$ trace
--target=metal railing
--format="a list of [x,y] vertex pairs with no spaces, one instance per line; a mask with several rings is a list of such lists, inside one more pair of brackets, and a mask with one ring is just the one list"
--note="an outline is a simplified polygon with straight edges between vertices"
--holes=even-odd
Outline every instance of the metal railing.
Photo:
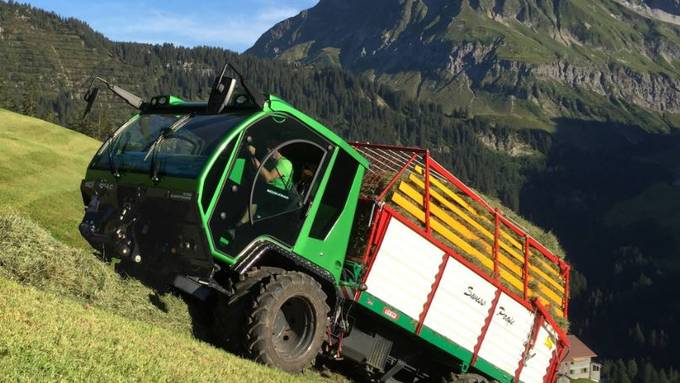
[[358,143],[353,143],[354,147],[370,161],[368,174],[373,186],[364,193],[364,197],[385,203],[391,214],[408,220],[433,242],[444,245],[449,254],[503,287],[508,294],[523,302],[528,302],[535,298],[555,316],[566,318],[568,313],[569,289],[569,265],[551,252],[530,235],[527,230],[503,214],[499,208],[493,207],[470,188],[434,160],[428,151],[423,149]]

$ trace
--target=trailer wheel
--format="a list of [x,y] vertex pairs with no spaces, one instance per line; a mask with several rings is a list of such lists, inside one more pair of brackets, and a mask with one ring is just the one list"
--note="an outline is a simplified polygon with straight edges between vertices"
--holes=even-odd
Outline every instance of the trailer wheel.
[[272,267],[256,267],[239,276],[237,281],[233,284],[234,294],[226,298],[220,296],[221,299],[217,302],[213,315],[213,334],[218,344],[230,352],[241,355],[245,353],[243,345],[244,341],[244,329],[246,322],[246,311],[252,303],[254,296],[259,290],[257,285],[263,280],[269,277],[273,274],[283,272],[283,269]]
[[328,325],[329,306],[325,303],[327,297],[320,284],[309,275],[299,272],[286,272],[281,274],[275,274],[261,284],[259,295],[255,298],[252,311],[249,316],[246,337],[248,353],[255,361],[290,372],[299,372],[311,365],[320,351]]

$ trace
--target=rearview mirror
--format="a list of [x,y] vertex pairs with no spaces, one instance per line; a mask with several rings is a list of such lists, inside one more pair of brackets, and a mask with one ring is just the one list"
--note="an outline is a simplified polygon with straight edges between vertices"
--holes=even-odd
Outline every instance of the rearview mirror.
[[97,87],[90,87],[83,97],[84,101],[86,101],[87,105],[83,115],[82,118],[85,118],[88,113],[90,112],[99,92],[99,88]]
[[225,66],[219,77],[215,79],[210,95],[208,103],[207,112],[210,114],[217,114],[221,113],[230,101],[233,95],[236,84],[236,80],[232,78],[225,76],[227,66]]

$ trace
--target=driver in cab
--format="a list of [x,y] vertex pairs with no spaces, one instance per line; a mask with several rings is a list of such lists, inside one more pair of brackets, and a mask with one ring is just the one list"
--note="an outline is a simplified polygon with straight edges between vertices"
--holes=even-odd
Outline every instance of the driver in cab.
[[[247,149],[250,155],[252,164],[254,165],[256,169],[260,169],[258,175],[267,183],[282,190],[289,190],[292,184],[293,164],[277,150],[274,150],[271,155],[271,159],[275,163],[273,168],[269,169],[265,166],[261,166],[261,162],[256,156],[257,149],[252,145],[248,145]],[[267,147],[268,152],[272,150],[270,147]]]
[[[267,162],[273,161],[274,167],[263,166],[261,161],[257,157],[257,147],[248,144],[247,149],[251,163],[256,170],[259,169],[258,176],[269,185],[283,192],[284,193],[274,193],[279,201],[269,201],[264,203],[265,207],[272,209],[272,204],[276,205],[281,203],[280,198],[288,199],[288,192],[292,189],[293,179],[293,165],[291,161],[285,157],[277,150],[273,149],[276,145],[273,143],[266,143],[267,153],[271,155]],[[241,218],[232,229],[226,230],[233,240],[236,236],[236,230],[250,221],[248,208],[246,209]],[[251,213],[255,216],[261,210],[258,203],[251,203]]]

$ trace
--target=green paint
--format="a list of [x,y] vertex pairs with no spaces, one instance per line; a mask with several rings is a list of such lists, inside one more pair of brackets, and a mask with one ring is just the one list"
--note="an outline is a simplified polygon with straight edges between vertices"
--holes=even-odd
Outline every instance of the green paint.
[[364,167],[358,166],[351,189],[344,207],[336,222],[324,240],[320,240],[309,236],[315,218],[321,205],[321,201],[327,185],[340,148],[337,148],[332,157],[326,172],[313,201],[307,218],[304,223],[294,247],[294,252],[327,270],[334,276],[336,283],[339,281],[351,233],[352,226],[360,192],[362,179],[365,171]]
[[[155,185],[147,174],[127,172],[123,172],[117,180],[109,171],[88,169],[87,179],[104,179],[121,184],[141,185],[179,191],[195,192],[197,204],[203,230],[207,238],[210,252],[214,258],[230,266],[237,261],[234,254],[226,254],[217,249],[217,241],[224,243],[225,238],[213,238],[209,223],[215,211],[217,202],[228,179],[239,184],[243,176],[246,160],[242,158],[235,158],[245,130],[260,120],[269,116],[276,118],[294,117],[322,136],[335,146],[325,174],[321,178],[318,189],[310,206],[309,212],[293,248],[295,253],[328,271],[339,281],[348,245],[364,172],[369,162],[344,140],[324,126],[277,97],[271,96],[261,111],[255,113],[243,121],[224,139],[206,162],[197,179],[187,179],[171,177],[164,177]],[[340,150],[346,153],[358,163],[357,170],[347,200],[334,225],[323,240],[310,238],[309,234],[315,218],[319,210],[321,200],[330,178],[334,163]],[[226,166],[222,171],[214,195],[209,196],[209,206],[203,206],[203,195],[205,182],[209,172],[221,155],[229,156]],[[178,97],[169,96],[169,105],[182,105],[187,104]],[[224,153],[225,148],[236,139],[235,150],[231,153]]]
[[512,383],[514,378],[514,370],[512,374],[508,373],[504,371],[482,358],[478,358],[474,367],[474,368],[495,379],[501,383]]
[[420,337],[451,355],[462,361],[462,365],[467,366],[473,355],[472,351],[469,350],[449,340],[449,339],[425,326],[423,326],[421,330]]
[[[228,265],[232,265],[236,262],[235,258],[223,253],[217,249],[211,233],[209,223],[222,190],[228,178],[228,171],[235,159],[237,150],[230,154],[230,158],[222,174],[215,193],[211,198],[211,201],[204,214],[201,208],[201,219],[204,233],[206,234],[211,254],[214,258]],[[246,128],[262,118],[266,117],[268,113],[262,112],[258,112],[246,119],[238,126],[234,130],[230,135],[226,137],[212,156],[206,163],[204,168],[199,177],[198,188],[198,200],[200,204],[206,178],[211,168],[215,163],[220,155],[228,155],[223,152],[232,140],[239,140],[234,147],[238,148],[242,139],[242,133]]]
[[361,286],[361,276],[365,267],[361,264],[356,262],[350,261],[345,261],[345,269],[351,270],[351,275],[348,276],[349,279],[344,279],[340,281],[340,285],[347,286],[352,288],[357,289]]
[[[255,113],[240,124],[221,143],[205,164],[197,180],[172,177],[164,177],[155,185],[147,174],[128,172],[123,172],[119,178],[114,177],[110,171],[89,169],[86,178],[92,180],[104,179],[117,184],[140,185],[178,191],[196,192],[196,199],[203,229],[207,237],[211,255],[217,260],[228,265],[234,265],[238,260],[235,255],[225,254],[218,250],[211,232],[209,223],[225,184],[229,179],[237,184],[241,183],[247,159],[236,157],[246,129],[260,120],[269,116],[283,118],[289,115],[295,117],[332,143],[336,147],[330,154],[326,171],[322,176],[317,190],[295,244],[292,249],[264,233],[254,241],[268,241],[287,249],[328,271],[339,282],[349,242],[362,181],[368,162],[351,146],[330,130],[276,97],[271,97],[262,111]],[[341,151],[345,152],[358,162],[357,168],[347,200],[334,225],[323,240],[310,237],[311,229],[320,209],[322,199]],[[361,295],[358,303],[372,312],[415,335],[418,322],[401,311],[365,291]],[[460,367],[464,370],[468,369],[467,363],[472,359],[472,352],[458,345],[427,327],[423,327],[419,335],[423,340],[432,344],[461,361]],[[210,170],[216,163],[219,156],[229,156],[226,166],[221,172],[220,179],[207,207],[202,206],[202,195],[206,178]],[[513,378],[511,374],[503,371],[480,357],[473,368],[501,382],[511,382]],[[363,266],[353,263],[354,280],[341,283],[356,285]],[[170,97],[170,105],[178,105],[184,103],[182,99]],[[235,140],[234,150],[230,153],[225,153],[226,148]],[[220,236],[217,240],[224,245],[228,245],[230,241],[226,238]]]
[[238,185],[242,184],[241,183],[245,167],[246,160],[242,158],[237,158],[232,169],[229,176],[229,180],[233,182]]
[[[341,273],[348,244],[357,203],[359,198],[361,182],[368,163],[358,152],[345,141],[330,130],[277,97],[271,96],[269,102],[265,104],[262,112],[257,113],[245,120],[235,129],[233,134],[226,138],[220,147],[206,164],[198,183],[198,200],[200,204],[205,179],[210,169],[229,142],[262,118],[291,115],[347,153],[361,165],[355,176],[354,182],[344,208],[335,225],[323,241],[310,238],[309,233],[330,175],[333,163],[337,155],[337,151],[333,154],[327,171],[324,175],[297,240],[293,248],[294,252],[330,272],[338,282]],[[206,234],[212,256],[216,259],[230,265],[234,264],[237,260],[235,256],[223,253],[216,246],[210,230],[209,223],[221,192],[227,179],[240,179],[245,165],[245,159],[234,159],[238,150],[235,150],[224,171],[215,193],[207,210],[202,216],[203,229]],[[239,148],[239,142],[235,147]]]
[[178,97],[174,96],[169,96],[169,102],[168,100],[169,105],[181,105],[185,103],[186,102],[182,99]]
[[[377,314],[381,317],[395,324],[411,333],[415,333],[418,322],[401,311],[383,301],[367,292],[363,292],[360,296],[358,303],[364,307]],[[397,314],[396,318],[389,312]]]

